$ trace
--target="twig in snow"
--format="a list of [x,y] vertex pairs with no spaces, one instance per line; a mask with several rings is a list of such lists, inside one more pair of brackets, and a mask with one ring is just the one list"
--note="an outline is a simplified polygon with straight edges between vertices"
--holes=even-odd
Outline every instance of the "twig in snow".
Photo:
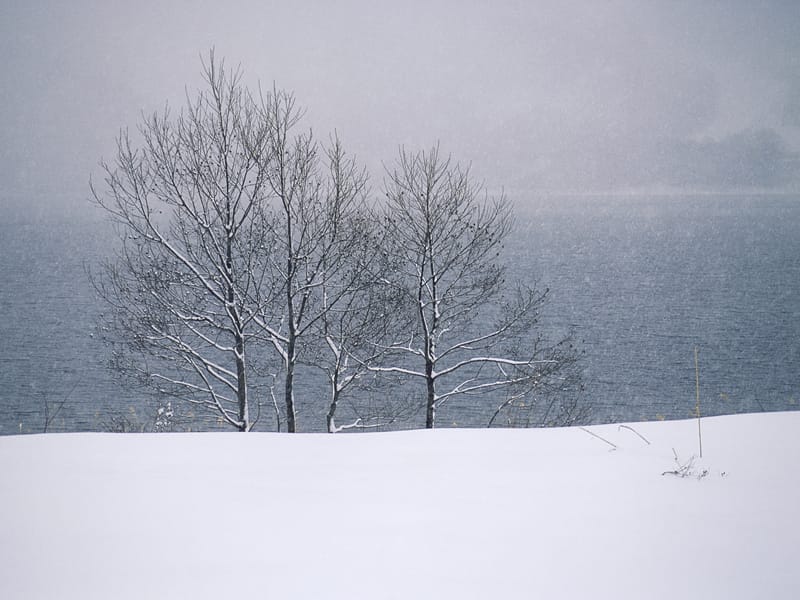
[[616,450],[617,446],[613,443],[609,441],[601,436],[591,431],[586,428],[582,426],[578,428],[594,437],[595,437],[599,439],[612,447],[612,450]]
[[[683,463],[679,460],[677,453],[674,448],[672,449],[676,465],[675,469],[662,472],[662,476],[668,474],[683,478],[693,475],[693,469],[695,457],[691,456],[687,462]],[[704,471],[701,477],[708,473]]]
[[641,439],[648,445],[652,444],[641,434],[632,427],[627,425],[619,425],[618,430],[621,429],[626,429],[631,431],[635,434]]

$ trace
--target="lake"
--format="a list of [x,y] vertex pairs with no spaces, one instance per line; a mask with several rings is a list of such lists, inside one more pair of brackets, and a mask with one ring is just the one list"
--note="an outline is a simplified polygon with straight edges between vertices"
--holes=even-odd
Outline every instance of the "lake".
[[[593,422],[687,418],[695,406],[695,346],[699,349],[700,390],[703,415],[796,409],[800,400],[800,198],[792,196],[632,196],[517,197],[516,230],[505,246],[510,278],[547,287],[552,291],[541,327],[554,335],[572,329],[585,354],[582,363],[585,401],[593,407]],[[122,385],[106,367],[107,350],[94,333],[97,316],[103,309],[90,285],[86,270],[112,251],[115,235],[98,210],[84,201],[6,198],[0,236],[0,434],[40,432],[48,419],[48,431],[103,430],[114,416],[125,415],[133,422],[151,420],[157,402],[138,389]],[[439,411],[441,425],[484,426],[488,405],[463,406],[454,404]],[[310,413],[299,418],[303,430],[320,429],[325,420]],[[187,427],[215,427],[214,421],[186,412]]]

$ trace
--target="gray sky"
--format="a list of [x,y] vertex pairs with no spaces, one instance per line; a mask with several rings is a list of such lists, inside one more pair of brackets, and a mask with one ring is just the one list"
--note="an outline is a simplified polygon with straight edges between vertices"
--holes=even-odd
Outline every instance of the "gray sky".
[[122,126],[135,127],[143,111],[182,104],[185,85],[191,90],[199,84],[200,58],[213,44],[229,63],[241,63],[247,80],[292,90],[308,111],[306,122],[322,139],[335,127],[350,151],[367,164],[376,183],[381,179],[381,163],[393,161],[400,143],[416,150],[437,142],[460,161],[472,161],[474,171],[491,189],[580,191],[799,187],[796,153],[800,148],[800,1],[530,2],[292,2],[246,1],[156,2],[0,0],[0,47],[3,59],[3,83],[0,93],[0,190],[7,194],[87,194],[87,180],[101,157],[112,158],[114,138]]

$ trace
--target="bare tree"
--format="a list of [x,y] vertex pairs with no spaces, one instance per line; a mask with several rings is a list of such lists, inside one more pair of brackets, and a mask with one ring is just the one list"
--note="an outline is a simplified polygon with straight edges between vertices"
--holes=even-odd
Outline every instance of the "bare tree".
[[259,377],[253,364],[266,361],[262,327],[257,322],[264,305],[272,300],[269,257],[272,241],[262,225],[270,190],[263,153],[271,128],[264,112],[241,85],[241,71],[228,71],[212,52],[204,68],[205,88],[176,116],[168,109],[143,120],[139,129],[141,144],[138,148],[126,130],[118,139],[115,165],[102,164],[107,188],[101,192],[92,186],[93,199],[112,216],[122,241],[116,260],[107,263],[94,285],[112,308],[108,321],[120,368],[137,373],[163,393],[176,396],[210,410],[239,431],[250,431],[258,418],[252,409],[252,380]]
[[414,324],[404,338],[395,340],[388,349],[405,357],[392,364],[370,367],[376,371],[400,374],[419,380],[425,384],[426,428],[434,428],[437,409],[445,402],[459,396],[482,394],[505,390],[513,396],[522,397],[558,374],[565,358],[551,346],[533,340],[531,334],[548,291],[519,288],[509,296],[506,292],[503,267],[498,260],[503,241],[511,229],[510,204],[502,197],[492,201],[471,178],[468,170],[441,156],[437,146],[429,151],[413,154],[401,149],[395,168],[388,173],[386,184],[386,204],[387,252],[395,258],[399,268],[387,281],[404,300],[408,316]]
[[[387,255],[377,250],[382,247],[381,230],[375,226],[379,218],[375,212],[365,206],[344,225],[351,229],[345,237],[350,241],[345,259],[347,267],[331,274],[322,287],[324,310],[313,335],[317,342],[310,347],[307,360],[324,373],[329,390],[326,426],[330,433],[351,429],[360,429],[387,426],[402,416],[407,408],[404,404],[390,399],[387,389],[392,382],[369,369],[383,360],[388,352],[388,343],[401,325],[398,312],[401,307],[396,292],[384,283],[386,275],[393,269]],[[350,392],[378,392],[383,390],[383,401],[379,409],[373,404],[366,412],[359,410]],[[355,417],[343,425],[336,425],[336,415],[346,393],[349,397],[348,407]],[[337,303],[330,303],[331,298],[337,299]]]
[[320,148],[310,131],[294,133],[302,116],[291,94],[276,91],[270,102],[263,103],[262,109],[271,128],[262,148],[256,148],[254,154],[260,158],[272,194],[276,199],[275,208],[264,221],[264,228],[271,232],[275,242],[270,263],[272,278],[279,292],[273,300],[262,306],[257,320],[283,362],[285,411],[288,432],[297,431],[297,405],[295,397],[295,375],[303,352],[319,329],[320,321],[345,303],[362,277],[357,263],[352,260],[352,249],[360,243],[361,228],[352,226],[364,209],[367,179],[365,171],[343,149],[338,137],[334,136],[328,148]]

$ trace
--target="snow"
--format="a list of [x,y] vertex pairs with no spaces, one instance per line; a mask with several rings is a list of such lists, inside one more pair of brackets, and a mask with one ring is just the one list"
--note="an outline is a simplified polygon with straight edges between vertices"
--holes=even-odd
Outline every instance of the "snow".
[[0,598],[118,599],[133,598],[339,598],[434,599],[447,598],[734,599],[799,597],[800,503],[800,412],[706,418],[702,422],[704,458],[695,460],[691,478],[661,473],[677,469],[672,448],[684,465],[697,450],[697,421],[630,424],[636,432],[612,424],[588,428],[596,437],[579,428],[535,430],[442,430],[344,435],[314,434],[57,434],[1,437],[0,445]]

